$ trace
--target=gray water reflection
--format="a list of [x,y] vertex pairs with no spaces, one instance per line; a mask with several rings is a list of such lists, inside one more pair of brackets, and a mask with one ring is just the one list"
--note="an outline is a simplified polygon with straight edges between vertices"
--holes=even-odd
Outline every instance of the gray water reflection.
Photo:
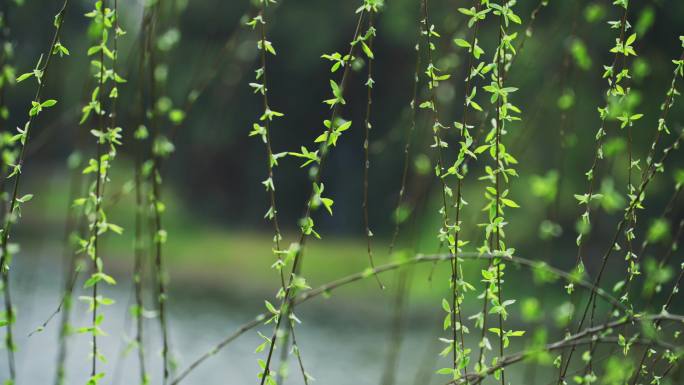
[[[379,304],[374,316],[335,299],[311,301],[297,313],[304,322],[298,329],[298,339],[307,369],[316,379],[318,384],[379,384],[385,363],[392,300]],[[43,331],[32,336],[27,335],[47,318],[59,302],[62,269],[46,257],[15,259],[13,288],[18,314],[15,332],[19,349],[17,353],[18,385],[50,384],[54,383],[58,317]],[[209,294],[199,286],[189,289],[176,287],[170,301],[170,333],[172,337],[174,354],[180,370],[261,310],[262,299],[238,294]],[[100,371],[107,373],[102,384],[121,385],[139,384],[137,356],[128,346],[133,337],[133,326],[126,312],[132,300],[129,282],[122,278],[117,287],[104,289],[105,295],[116,300],[116,305],[104,309],[106,317],[102,327],[109,335],[99,339],[100,349],[109,361],[100,364]],[[259,369],[256,360],[264,355],[254,354],[254,349],[262,341],[255,331],[250,331],[201,366],[182,383],[189,385],[235,384],[254,384]],[[427,350],[434,358],[435,325],[440,321],[427,317],[412,323],[407,333],[397,372],[397,384],[412,384]],[[90,372],[90,340],[88,335],[75,334],[70,338],[67,374],[69,385],[86,383]],[[161,383],[161,347],[157,319],[148,319],[145,325],[146,331],[147,363],[153,384]],[[72,323],[75,327],[88,326],[91,319],[84,302],[74,304]],[[292,362],[288,383],[299,384],[304,383]],[[5,350],[0,352],[0,381],[7,377]],[[260,329],[269,336],[271,330],[267,327]]]

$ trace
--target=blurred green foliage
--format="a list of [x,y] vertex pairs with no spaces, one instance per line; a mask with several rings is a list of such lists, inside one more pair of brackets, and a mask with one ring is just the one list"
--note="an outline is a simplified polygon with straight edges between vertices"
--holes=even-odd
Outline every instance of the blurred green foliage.
[[[176,1],[172,3],[182,13],[162,27],[158,44],[167,62],[154,75],[168,80],[161,107],[179,127],[174,154],[167,167],[166,189],[171,189],[197,222],[219,223],[251,230],[267,229],[260,214],[268,204],[262,192],[263,166],[261,144],[248,137],[253,117],[259,113],[259,102],[248,85],[256,58],[256,36],[243,26],[250,1]],[[585,189],[583,171],[590,166],[586,154],[592,152],[602,95],[601,66],[610,61],[608,51],[614,41],[606,22],[615,17],[613,8],[603,1],[553,1],[541,10],[506,82],[520,89],[516,96],[525,114],[525,122],[510,127],[510,152],[518,156],[520,178],[512,180],[512,195],[525,210],[509,215],[517,227],[509,232],[510,242],[523,252],[538,251],[538,242],[557,238],[572,252],[578,210],[572,195]],[[275,10],[268,35],[279,50],[270,67],[270,99],[286,115],[273,132],[274,151],[294,151],[315,136],[329,108],[319,102],[329,95],[329,65],[320,55],[342,50],[354,31],[353,4],[339,1],[293,0]],[[419,11],[416,0],[391,0],[377,22],[374,122],[370,147],[371,156],[370,213],[375,235],[387,236],[393,228],[393,213],[400,182],[403,145],[408,125]],[[628,100],[612,113],[606,147],[607,167],[601,172],[602,216],[613,219],[625,205],[626,168],[626,144],[618,131],[620,113],[637,109],[646,116],[634,123],[634,143],[645,143],[655,130],[657,113],[670,77],[672,62],[681,48],[675,26],[684,18],[684,2],[654,1],[632,5],[630,12],[638,38],[639,58],[631,64],[633,89]],[[39,177],[33,170],[65,174],[64,161],[75,147],[89,148],[86,129],[77,125],[77,111],[72,109],[88,97],[82,73],[88,71],[87,36],[98,32],[88,30],[83,15],[89,4],[77,0],[70,11],[63,38],[72,55],[54,65],[57,76],[47,85],[48,93],[61,101],[40,121],[27,176]],[[324,234],[363,236],[360,204],[363,154],[361,124],[354,124],[331,158],[326,173],[326,193],[334,196],[336,208],[334,217],[322,216],[318,223]],[[440,85],[437,99],[444,122],[459,119],[464,65],[463,51],[452,42],[467,35],[463,19],[455,10],[459,1],[434,1],[433,19],[444,37],[437,41],[436,64],[453,79]],[[11,26],[16,66],[21,74],[32,67],[48,33],[56,6],[27,1],[22,7],[12,7],[5,22]],[[409,192],[425,206],[413,227],[418,237],[430,244],[438,222],[434,191],[428,188],[425,199],[416,193],[431,168],[427,114],[419,114],[411,171],[417,185]],[[280,213],[285,229],[294,230],[307,189],[306,178],[298,162],[284,159],[276,177]],[[122,71],[131,85],[139,81],[135,63],[142,6],[135,0],[122,0],[122,21],[129,33],[121,48]],[[364,110],[364,73],[360,69],[351,77],[345,115],[361,123]],[[660,213],[670,195],[672,175],[654,181],[647,216]],[[132,142],[135,87],[123,87],[121,119],[128,143]],[[20,111],[30,98],[29,89],[14,86],[7,91],[10,112]],[[480,186],[467,182],[464,194],[472,207],[481,207]],[[522,35],[535,2],[520,2],[517,13],[523,16]],[[676,105],[670,115],[673,130],[681,127],[683,107]],[[483,46],[490,45],[496,35],[491,25],[481,32]],[[662,224],[655,223],[648,236],[655,241],[662,233]],[[598,219],[595,239],[612,230]],[[20,113],[11,113],[6,128],[20,125]],[[210,82],[204,93],[195,92],[203,82]],[[186,114],[183,104],[198,98]],[[475,209],[464,218],[479,218]],[[647,149],[635,148],[642,159]],[[126,182],[125,177],[114,180],[119,186]],[[468,240],[479,231],[474,226]]]

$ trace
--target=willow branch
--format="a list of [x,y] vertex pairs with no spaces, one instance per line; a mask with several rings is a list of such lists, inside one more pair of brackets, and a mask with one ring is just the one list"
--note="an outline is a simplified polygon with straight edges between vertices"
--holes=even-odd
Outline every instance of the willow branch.
[[[418,254],[412,258],[387,264],[346,276],[305,292],[296,297],[292,302],[292,306],[297,306],[323,294],[332,292],[337,289],[373,276],[404,267],[424,263],[450,261],[454,257],[449,254],[442,254],[428,255]],[[533,260],[520,257],[504,257],[499,254],[481,254],[473,252],[464,252],[459,254],[459,259],[474,261],[487,261],[497,258],[503,258],[515,264],[533,269],[542,269],[559,277],[572,282],[576,285],[591,291],[611,304],[621,309],[626,310],[623,304],[602,289],[595,287],[587,281],[577,280],[570,274],[561,270]],[[234,332],[221,341],[194,361],[173,380],[169,385],[178,385],[192,372],[204,362],[219,352],[236,339],[250,330],[262,324],[270,318],[270,314],[262,313],[256,316],[250,321],[242,325]]]
[[[589,328],[583,330],[562,340],[545,345],[541,350],[544,351],[553,351],[581,345],[590,344],[597,341],[614,342],[612,338],[598,338],[594,336],[601,332],[634,322],[671,321],[684,323],[684,316],[680,315],[664,314],[657,315],[637,316],[626,316],[619,320],[602,324]],[[453,380],[447,383],[447,385],[458,385],[468,381],[472,384],[476,385],[482,382],[485,378],[506,367],[519,362],[540,350],[536,349],[529,349],[502,358],[495,364],[482,373],[470,373],[459,379]],[[670,347],[671,345],[665,342],[661,342],[654,339],[640,339],[639,342],[644,343],[655,343]]]

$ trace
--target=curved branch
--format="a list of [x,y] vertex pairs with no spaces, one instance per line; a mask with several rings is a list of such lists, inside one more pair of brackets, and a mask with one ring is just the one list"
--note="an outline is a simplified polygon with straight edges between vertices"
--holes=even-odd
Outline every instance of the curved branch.
[[[626,316],[618,320],[588,328],[573,335],[569,336],[562,340],[545,345],[542,351],[552,351],[570,347],[575,347],[579,345],[588,344],[603,340],[600,338],[592,338],[598,333],[633,322],[662,321],[666,320],[684,323],[684,316],[664,313],[663,314],[643,316]],[[521,361],[522,361],[537,350],[528,349],[500,359],[497,364],[492,366],[482,373],[470,373],[461,378],[448,382],[447,385],[456,385],[465,383],[467,381],[474,385],[481,383],[485,378],[506,367]],[[670,344],[658,341],[654,339],[640,339],[639,342],[655,343],[670,347]],[[609,338],[602,338],[608,342],[614,342]]]
[[[450,261],[453,257],[448,254],[427,255],[419,254],[414,257],[401,261],[394,262],[379,266],[374,269],[370,269],[343,277],[302,293],[293,300],[293,306],[299,305],[311,299],[339,288],[375,275],[398,269],[405,266],[429,262]],[[627,310],[623,304],[600,288],[594,287],[591,283],[581,280],[575,280],[572,275],[561,270],[526,258],[505,256],[498,253],[490,254],[471,253],[460,253],[459,258],[465,260],[483,260],[487,261],[496,258],[502,258],[516,264],[534,269],[543,269],[561,278],[573,282],[577,285],[593,292],[611,304],[625,311]],[[248,331],[262,324],[270,317],[265,313],[261,313],[248,322],[242,325],[235,331],[212,348],[194,361],[173,380],[169,385],[177,385],[206,360],[215,355],[229,344]]]

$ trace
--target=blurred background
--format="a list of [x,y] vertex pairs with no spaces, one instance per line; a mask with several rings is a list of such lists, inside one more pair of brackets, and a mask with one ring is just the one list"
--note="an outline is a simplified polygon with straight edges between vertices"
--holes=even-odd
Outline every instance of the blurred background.
[[[171,280],[170,313],[175,356],[180,368],[260,310],[263,298],[272,297],[280,283],[272,268],[272,226],[262,217],[269,205],[262,184],[266,170],[263,142],[247,135],[262,112],[261,100],[249,86],[257,66],[257,34],[244,26],[246,15],[254,15],[254,5],[246,0],[169,1],[159,27],[157,80],[165,84],[161,109],[170,116],[163,130],[175,130],[175,151],[164,168],[165,227],[169,235],[165,249]],[[515,10],[523,20],[517,39],[523,41],[506,83],[520,89],[512,99],[523,111],[523,121],[510,125],[504,143],[519,162],[510,195],[523,208],[507,212],[507,243],[518,255],[567,269],[574,265],[580,209],[573,195],[587,192],[585,173],[590,167],[600,120],[596,108],[604,105],[603,66],[611,63],[616,32],[606,22],[620,18],[610,1],[550,1],[530,24],[530,15],[539,1],[519,1]],[[96,36],[83,15],[93,7],[90,1],[72,1],[61,40],[72,54],[55,62],[44,94],[60,102],[37,120],[24,169],[23,191],[35,194],[15,231],[22,251],[15,257],[21,371],[27,384],[51,382],[52,371],[35,371],[36,366],[50,368],[54,359],[55,328],[26,338],[58,304],[64,257],[64,222],[70,206],[71,163],[94,152],[95,144],[86,125],[79,125],[80,111],[93,87],[87,50]],[[283,0],[268,11],[268,36],[278,54],[268,58],[271,108],[286,114],[272,125],[274,152],[296,151],[319,135],[330,110],[322,101],[330,96],[330,65],[320,55],[346,51],[353,34],[359,2],[323,0]],[[594,214],[584,260],[592,277],[627,202],[627,142],[616,118],[626,111],[645,114],[633,127],[634,154],[644,162],[674,68],[672,61],[681,55],[684,30],[684,2],[655,0],[630,3],[629,20],[638,37],[635,48],[639,56],[629,61],[631,96],[611,112],[603,162],[599,166],[597,188],[603,197]],[[378,264],[390,259],[388,248],[397,220],[396,211],[411,109],[419,13],[417,0],[389,0],[377,20],[374,102],[370,146],[370,221]],[[300,313],[305,325],[300,344],[311,373],[324,384],[378,383],[383,374],[394,310],[395,275],[382,277],[389,289],[381,292],[372,280],[342,290],[331,299],[308,304]],[[362,58],[355,62],[342,115],[355,123],[332,152],[323,177],[326,193],[336,201],[333,217],[321,210],[315,216],[321,239],[309,243],[303,272],[312,287],[367,267],[362,207],[363,121],[366,106],[365,65]],[[134,215],[132,133],[136,129],[139,39],[143,4],[134,0],[120,0],[121,24],[128,33],[121,39],[120,72],[129,82],[120,87],[120,120],[125,142],[112,174],[110,221],[125,227],[124,235],[106,237],[105,261],[119,282],[112,295],[120,303],[107,319],[109,367],[121,377],[108,380],[128,383],[135,361],[124,352],[131,325],[124,308],[131,303],[132,232]],[[439,302],[449,292],[447,265],[412,268],[405,324],[407,330],[397,383],[442,383],[431,377],[441,321]],[[432,135],[428,113],[420,111],[413,137],[406,197],[397,249],[406,253],[439,251],[440,191],[432,175]],[[466,55],[452,40],[471,36],[459,7],[470,7],[469,1],[435,0],[430,2],[432,20],[443,37],[435,42],[435,65],[452,78],[439,84],[437,98],[441,121],[448,126],[461,119]],[[637,242],[651,241],[642,269],[653,268],[652,259],[672,248],[683,213],[675,183],[684,183],[684,157],[675,152],[651,186],[637,226]],[[58,2],[2,0],[4,44],[12,47],[12,63],[18,74],[30,71],[49,42]],[[287,243],[296,240],[298,220],[309,189],[308,175],[295,158],[284,158],[276,170],[275,181],[280,219]],[[255,378],[258,368],[253,351],[259,336],[249,335],[187,379],[187,385],[229,379],[231,383]],[[474,163],[464,186],[463,236],[474,248],[482,244],[484,220],[483,165]],[[23,125],[34,87],[5,81],[2,92],[9,114],[0,121],[4,133]],[[535,294],[528,271],[515,269],[506,285],[509,295],[524,299]],[[68,371],[80,379],[87,375],[87,340],[76,335],[74,359]],[[562,307],[538,309],[532,318],[562,327]],[[497,34],[496,23],[489,21],[480,30],[481,44],[490,56]],[[675,133],[683,129],[684,107],[676,103],[669,115],[668,127]],[[612,284],[625,274],[623,258],[616,258],[605,282]],[[566,301],[560,284],[544,296],[558,306]],[[491,114],[475,117],[477,138],[490,124]],[[154,320],[150,320],[150,343],[156,353],[159,349]],[[466,268],[478,283],[480,265],[474,263]],[[85,323],[84,309],[76,308],[75,322]],[[424,78],[419,89],[419,101],[428,97]],[[446,139],[456,148],[456,130],[451,129]],[[331,351],[325,341],[345,340]],[[485,110],[490,106],[484,95],[478,95]],[[533,322],[515,315],[513,322]],[[674,140],[674,133],[663,140],[667,145]],[[465,312],[476,313],[476,301]]]

